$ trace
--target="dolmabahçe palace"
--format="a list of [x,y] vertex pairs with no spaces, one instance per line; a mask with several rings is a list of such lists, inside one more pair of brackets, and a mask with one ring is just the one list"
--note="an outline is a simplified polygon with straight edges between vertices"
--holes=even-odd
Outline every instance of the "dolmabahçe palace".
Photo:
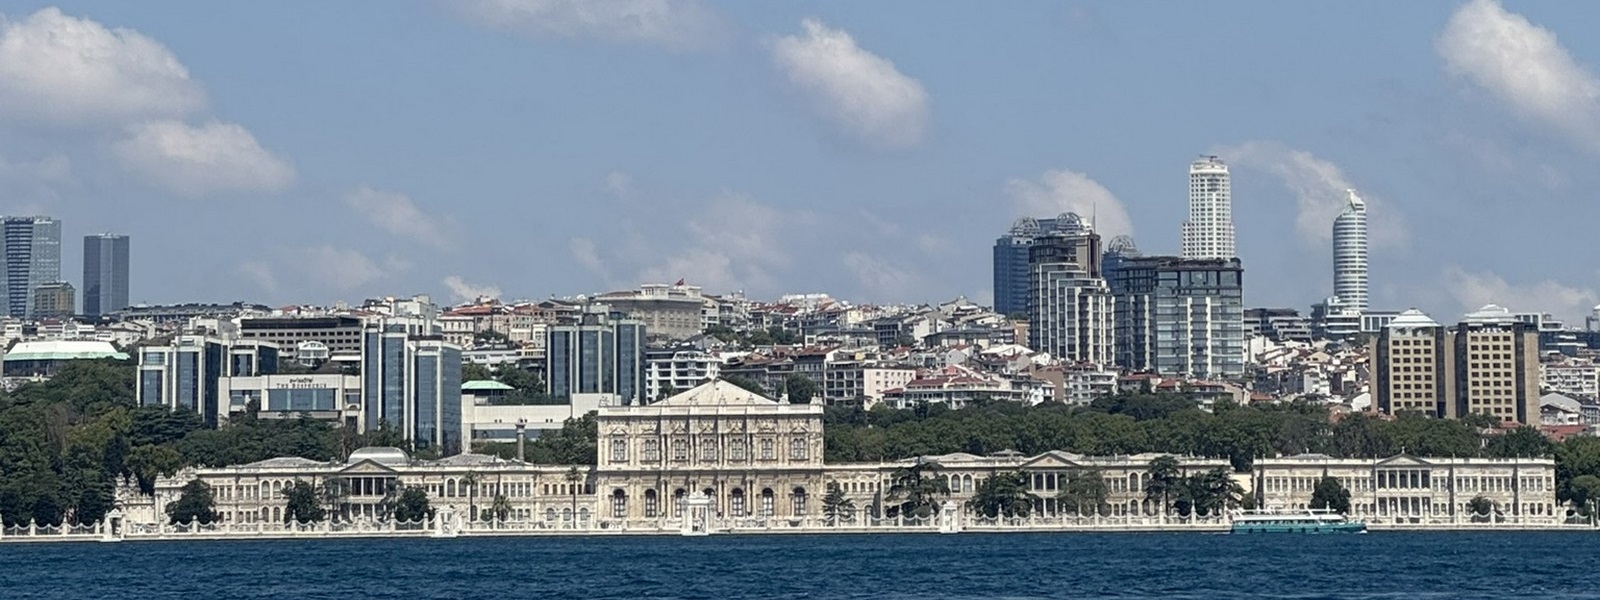
[[[872,524],[892,520],[898,501],[889,494],[897,470],[927,462],[927,475],[947,482],[950,495],[938,498],[945,515],[966,504],[982,481],[996,473],[1025,473],[1036,520],[1083,518],[1055,500],[1070,473],[1097,468],[1105,478],[1107,495],[1095,518],[1126,521],[1170,518],[1144,496],[1151,461],[1161,455],[1087,456],[1054,451],[1028,457],[1011,451],[985,456],[957,453],[878,463],[824,464],[823,405],[781,403],[717,379],[652,405],[599,408],[597,465],[537,465],[469,452],[432,461],[415,459],[396,448],[365,448],[352,453],[347,461],[320,462],[299,458],[277,458],[225,468],[192,468],[157,480],[153,497],[124,485],[117,494],[124,524],[165,524],[164,506],[177,500],[184,484],[196,478],[211,486],[222,525],[277,524],[284,522],[284,490],[300,480],[316,485],[331,479],[343,482],[341,519],[378,521],[395,489],[417,487],[426,490],[432,509],[475,522],[503,495],[504,521],[524,530],[605,530],[678,532],[688,509],[699,509],[709,530],[812,529],[827,525],[822,498],[835,485],[855,507],[844,522]],[[1316,482],[1325,475],[1337,478],[1351,494],[1351,517],[1377,524],[1442,524],[1466,522],[1473,497],[1492,500],[1501,521],[1526,525],[1557,524],[1565,517],[1555,498],[1555,463],[1549,459],[1434,458],[1402,455],[1381,459],[1344,459],[1310,454],[1256,460],[1251,472],[1231,475],[1263,507],[1305,508]],[[1178,457],[1184,474],[1229,467],[1227,460]]]

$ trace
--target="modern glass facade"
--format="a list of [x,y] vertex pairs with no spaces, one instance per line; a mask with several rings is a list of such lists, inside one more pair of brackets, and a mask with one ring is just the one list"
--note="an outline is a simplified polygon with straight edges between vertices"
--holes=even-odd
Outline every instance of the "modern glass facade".
[[194,335],[178,336],[170,346],[153,346],[142,349],[138,354],[136,396],[139,405],[165,406],[173,410],[190,410],[199,413],[208,426],[216,426],[228,413],[229,406],[223,404],[220,382],[225,377],[271,374],[276,372],[276,347],[272,344],[250,341],[236,347],[221,339]]
[[97,317],[129,306],[129,239],[127,235],[101,234],[84,237],[83,270],[83,315]]
[[1053,234],[1076,232],[1084,226],[1081,218],[1074,214],[1064,213],[1054,218],[1039,219],[1028,217],[1017,220],[1006,234],[997,239],[993,249],[993,280],[995,311],[1005,315],[1027,314],[1029,308],[1029,298],[1032,288],[1031,283],[1030,248],[1039,238]]
[[645,366],[644,351],[646,328],[642,323],[610,312],[603,305],[587,308],[579,324],[550,327],[547,332],[547,376],[548,394],[558,398],[568,398],[573,394],[614,394],[621,404],[645,404]]
[[1199,377],[1239,377],[1244,373],[1244,336],[1242,286],[1242,266],[1238,259],[1185,259],[1167,256],[1122,257],[1107,274],[1112,295],[1116,297],[1115,327],[1116,355],[1119,365],[1132,370],[1152,370],[1160,374]]
[[1062,360],[1107,364],[1112,360],[1112,322],[1113,300],[1101,272],[1100,237],[1073,214],[1056,219],[1056,232],[1033,240],[1029,248],[1030,290],[1027,313],[1029,317],[1029,346]]
[[461,350],[437,337],[415,334],[402,325],[385,326],[369,326],[364,335],[363,362],[361,366],[366,430],[374,430],[387,423],[389,427],[401,432],[419,448],[439,448],[446,454],[461,451]]
[[31,302],[34,290],[45,284],[61,281],[60,260],[61,222],[49,217],[5,217],[0,223],[0,255],[4,261],[3,275],[0,279],[0,296],[3,300],[4,315],[21,318],[31,317]]

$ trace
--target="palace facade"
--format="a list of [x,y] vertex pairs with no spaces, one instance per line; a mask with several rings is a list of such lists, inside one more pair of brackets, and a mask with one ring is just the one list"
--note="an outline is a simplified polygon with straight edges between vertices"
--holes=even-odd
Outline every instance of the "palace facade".
[[[888,516],[897,502],[888,494],[898,471],[922,463],[927,476],[939,478],[951,491],[943,507],[963,507],[985,480],[997,473],[1022,472],[1038,515],[1047,518],[1086,513],[1057,500],[1070,475],[1098,472],[1106,483],[1106,502],[1091,512],[1106,517],[1155,517],[1163,511],[1146,497],[1150,464],[1159,454],[1094,457],[1054,451],[1032,456],[1003,452],[988,456],[958,453],[879,463],[825,464],[822,406],[781,403],[716,380],[652,405],[599,408],[596,465],[549,466],[468,453],[435,460],[417,460],[394,448],[366,448],[353,453],[348,460],[325,463],[298,458],[277,458],[234,467],[189,469],[158,481],[154,497],[123,490],[120,501],[129,522],[164,522],[164,506],[177,499],[184,484],[198,478],[211,486],[223,521],[237,523],[282,522],[285,490],[299,480],[319,485],[332,479],[346,492],[335,513],[347,519],[378,518],[399,489],[416,486],[426,490],[432,506],[473,520],[503,510],[508,521],[541,522],[552,528],[640,528],[680,522],[687,499],[694,498],[722,523],[803,526],[822,523],[822,498],[835,485],[864,517]],[[1471,500],[1480,496],[1493,503],[1495,514],[1514,522],[1554,521],[1565,513],[1555,500],[1554,462],[1549,459],[1428,458],[1402,455],[1383,459],[1335,459],[1319,454],[1257,460],[1251,472],[1229,475],[1264,507],[1304,508],[1318,479],[1333,476],[1350,492],[1353,516],[1374,522],[1421,523],[1467,519]],[[1177,457],[1183,475],[1229,468],[1227,460]]]

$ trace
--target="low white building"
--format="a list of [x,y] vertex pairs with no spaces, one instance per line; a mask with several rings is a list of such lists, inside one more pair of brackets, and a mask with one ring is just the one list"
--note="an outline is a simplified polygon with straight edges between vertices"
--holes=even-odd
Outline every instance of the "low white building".
[[674,392],[688,390],[719,377],[722,360],[699,350],[680,350],[663,357],[651,357],[646,359],[646,378],[647,402],[652,402],[663,397],[663,392],[669,389]]
[[222,377],[218,379],[218,396],[223,399],[219,422],[244,413],[254,404],[260,418],[295,418],[304,415],[317,419],[331,421],[362,431],[365,427],[361,397],[361,381],[359,376],[340,374],[274,374],[256,376]]

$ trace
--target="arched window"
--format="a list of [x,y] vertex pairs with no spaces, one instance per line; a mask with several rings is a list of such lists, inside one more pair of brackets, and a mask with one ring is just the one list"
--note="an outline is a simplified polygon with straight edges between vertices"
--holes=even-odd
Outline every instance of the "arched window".
[[673,506],[674,516],[680,518],[684,515],[684,500],[687,494],[686,490],[682,488],[678,488],[673,495]]
[[773,516],[774,512],[774,503],[775,499],[774,492],[769,488],[764,488],[761,493],[760,517],[769,518]]
[[962,487],[969,492],[974,491],[975,489],[973,480],[972,476],[970,474],[962,476],[963,483]]
[[555,521],[557,517],[556,509],[552,507],[553,508],[547,508],[546,513],[546,521]]
[[571,508],[563,508],[562,511],[562,521],[572,523],[573,515]]
[[447,479],[445,489],[445,497],[455,497],[457,493],[456,479]]
[[791,504],[792,502],[792,516],[797,517],[803,517],[806,513],[806,506],[807,494],[805,488],[796,486],[792,491]]
[[1139,474],[1129,474],[1129,490],[1133,492],[1141,492],[1141,479]]
[[620,489],[616,489],[612,495],[612,508],[613,518],[622,519],[627,518],[627,500],[626,493]]
[[587,522],[590,517],[590,510],[586,507],[580,507],[579,512],[579,520],[582,522]]
[[659,514],[659,499],[656,490],[649,489],[644,492],[644,512],[646,518],[656,518]]
[[734,488],[730,493],[730,516],[735,517],[742,517],[746,515],[745,495],[743,490],[739,488]]

